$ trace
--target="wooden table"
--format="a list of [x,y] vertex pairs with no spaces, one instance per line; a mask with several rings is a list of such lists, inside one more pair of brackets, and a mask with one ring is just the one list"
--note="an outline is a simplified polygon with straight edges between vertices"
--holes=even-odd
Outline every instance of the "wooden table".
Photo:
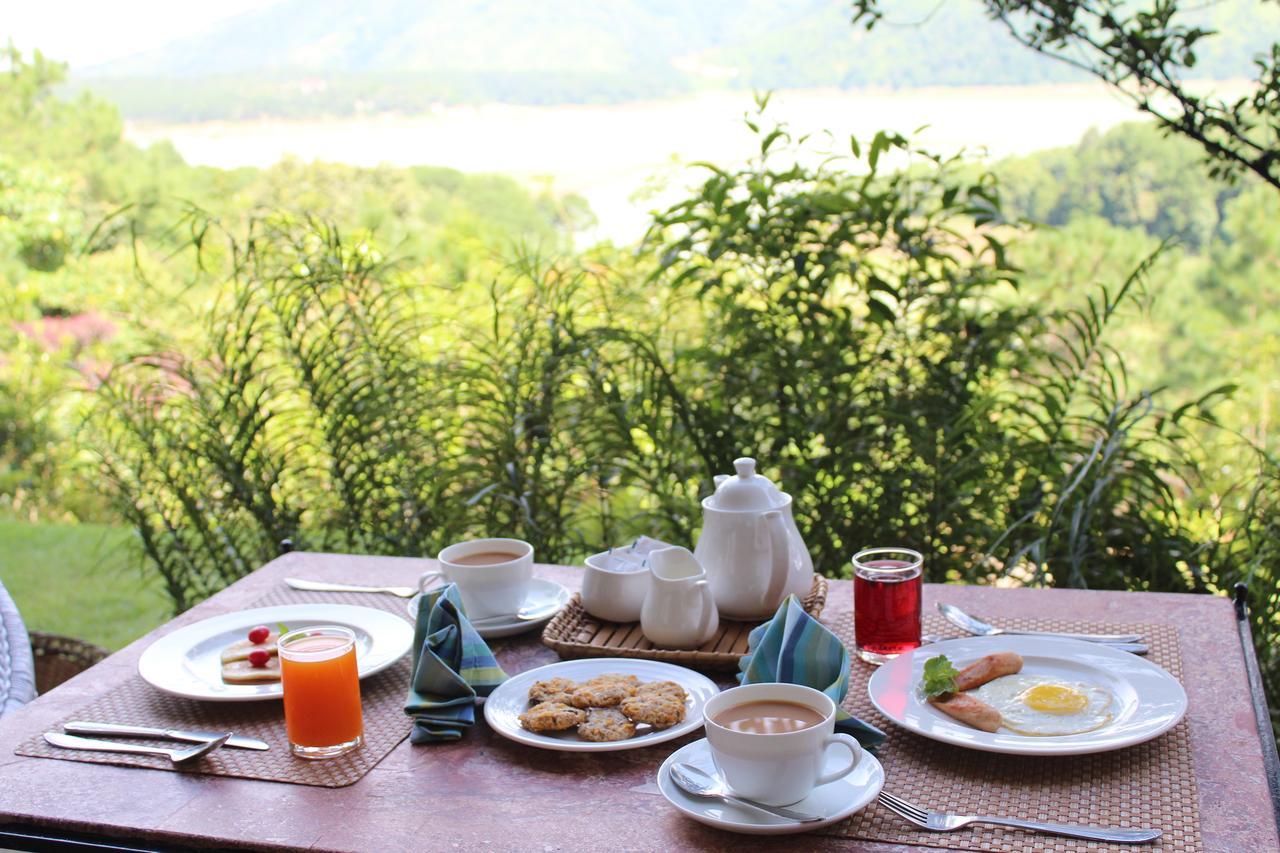
[[[0,721],[0,830],[66,837],[81,833],[123,845],[336,850],[488,849],[493,850],[684,849],[737,850],[749,842],[753,849],[904,850],[813,835],[769,840],[724,834],[683,818],[658,795],[653,775],[663,758],[684,741],[613,754],[566,754],[526,748],[492,734],[481,721],[456,744],[416,747],[405,741],[355,786],[331,789],[16,756],[13,748],[135,673],[138,655],[154,639],[182,625],[249,605],[290,575],[321,579],[406,584],[427,567],[425,560],[291,553],[278,559],[79,676]],[[1264,767],[1264,751],[1251,706],[1245,663],[1230,600],[1206,596],[1062,590],[1033,590],[927,585],[926,608],[944,600],[980,612],[1039,618],[1062,617],[1101,622],[1178,622],[1204,839],[1207,851],[1263,851],[1280,849]],[[494,644],[501,663],[512,673],[557,660],[534,633]],[[853,601],[849,582],[832,582],[826,613],[848,612]],[[579,569],[543,565],[537,573],[577,589]],[[0,847],[18,844],[11,835],[0,838]]]

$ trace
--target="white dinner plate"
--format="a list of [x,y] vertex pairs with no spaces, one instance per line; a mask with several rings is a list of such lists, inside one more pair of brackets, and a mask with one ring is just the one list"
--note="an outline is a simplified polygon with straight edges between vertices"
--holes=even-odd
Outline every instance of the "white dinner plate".
[[359,677],[363,678],[387,668],[409,651],[413,641],[413,627],[393,613],[366,607],[331,604],[299,604],[252,609],[223,614],[181,628],[155,641],[141,655],[137,668],[142,678],[161,691],[186,698],[226,702],[253,701],[282,697],[282,687],[279,682],[264,684],[227,684],[222,681],[220,655],[225,647],[243,639],[254,626],[264,625],[276,631],[281,624],[291,630],[319,625],[336,625],[348,628],[355,634]]
[[[857,767],[847,776],[814,789],[807,798],[787,807],[821,817],[821,821],[801,823],[729,803],[691,796],[675,785],[670,776],[670,767],[677,763],[689,763],[717,778],[718,772],[713,762],[707,740],[703,738],[681,748],[666,759],[659,770],[657,780],[660,791],[669,802],[688,817],[715,828],[746,834],[773,835],[809,832],[838,822],[861,810],[875,800],[884,784],[884,772],[876,757],[865,752]],[[848,762],[848,751],[841,749],[824,755],[823,772],[830,772]]]
[[[1187,696],[1181,684],[1167,671],[1137,655],[1113,649],[1104,644],[1053,638],[1005,636],[964,638],[927,645],[904,654],[877,669],[867,684],[871,700],[880,712],[900,726],[928,738],[982,751],[1037,756],[1088,754],[1118,749],[1153,739],[1179,723],[1187,708]],[[1024,660],[1022,673],[1102,686],[1111,692],[1113,720],[1098,730],[1076,734],[1056,736],[1024,736],[1002,729],[994,733],[982,732],[948,716],[927,703],[920,688],[925,661],[944,654],[958,670],[984,656],[1001,651],[1016,651]]]
[[[549,580],[534,577],[521,609],[540,610],[545,607],[549,610],[544,617],[530,620],[521,620],[513,617],[473,624],[480,636],[486,639],[493,639],[516,635],[544,625],[559,612],[570,599],[570,593],[564,586]],[[418,604],[421,594],[410,599],[405,606],[411,619],[416,619]]]
[[[671,664],[640,659],[612,658],[595,658],[559,662],[517,674],[501,684],[484,702],[484,716],[490,727],[499,734],[520,743],[541,748],[565,751],[611,751],[642,748],[680,737],[703,726],[703,705],[720,690],[713,681],[697,672]],[[566,732],[541,734],[528,731],[521,726],[518,716],[531,706],[528,697],[529,688],[537,681],[558,677],[581,681],[608,673],[635,675],[641,682],[672,681],[681,685],[688,694],[685,721],[661,731],[642,724],[636,736],[623,741],[595,742],[580,739],[573,729]]]

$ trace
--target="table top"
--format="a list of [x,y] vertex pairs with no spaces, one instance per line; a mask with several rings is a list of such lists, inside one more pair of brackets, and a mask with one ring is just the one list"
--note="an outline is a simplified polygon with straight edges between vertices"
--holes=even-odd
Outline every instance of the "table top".
[[[185,624],[248,606],[291,574],[326,581],[410,584],[431,560],[295,552],[283,556],[65,684],[0,720],[0,824],[90,833],[143,842],[268,849],[337,850],[459,848],[559,850],[593,848],[734,850],[746,839],[705,827],[679,815],[658,793],[654,777],[659,764],[674,749],[699,735],[645,749],[599,754],[549,752],[524,747],[493,734],[481,719],[458,743],[415,747],[405,740],[357,784],[335,789],[25,757],[14,754],[15,747],[135,674],[138,656],[154,639]],[[1226,598],[1188,595],[925,585],[925,607],[944,601],[985,613],[1102,622],[1175,622],[1179,625],[1203,838],[1206,850],[1280,850],[1232,605]],[[499,662],[510,674],[558,660],[534,632],[493,643]],[[812,835],[804,838],[805,849],[901,851],[908,848]],[[850,582],[832,581],[824,615],[847,613],[853,605]],[[539,564],[537,574],[577,589],[581,569]],[[753,849],[794,849],[796,839],[751,837]]]

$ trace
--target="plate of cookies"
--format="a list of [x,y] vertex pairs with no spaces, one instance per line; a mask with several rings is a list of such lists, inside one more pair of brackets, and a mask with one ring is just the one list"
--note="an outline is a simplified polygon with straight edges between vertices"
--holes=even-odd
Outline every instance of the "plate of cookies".
[[680,737],[702,727],[704,703],[720,690],[709,678],[686,668],[662,662],[623,658],[595,658],[555,663],[514,675],[497,688],[486,700],[483,713],[492,730],[512,740],[540,748],[567,751],[608,751],[641,748]]

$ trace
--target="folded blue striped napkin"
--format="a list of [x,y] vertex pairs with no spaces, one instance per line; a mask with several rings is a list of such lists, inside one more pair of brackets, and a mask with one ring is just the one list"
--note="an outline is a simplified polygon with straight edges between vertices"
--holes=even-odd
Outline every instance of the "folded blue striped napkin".
[[876,727],[849,714],[839,707],[849,690],[851,657],[844,645],[832,632],[807,613],[796,596],[790,595],[782,602],[773,618],[751,631],[748,640],[748,652],[740,662],[738,680],[743,684],[778,682],[801,684],[819,690],[831,698],[837,705],[836,730],[853,735],[864,748],[873,750],[885,740],[886,734]]
[[419,597],[412,654],[416,656],[404,712],[415,719],[410,742],[417,744],[459,740],[465,727],[474,723],[476,697],[486,697],[507,678],[488,646],[467,619],[456,585],[449,584]]

